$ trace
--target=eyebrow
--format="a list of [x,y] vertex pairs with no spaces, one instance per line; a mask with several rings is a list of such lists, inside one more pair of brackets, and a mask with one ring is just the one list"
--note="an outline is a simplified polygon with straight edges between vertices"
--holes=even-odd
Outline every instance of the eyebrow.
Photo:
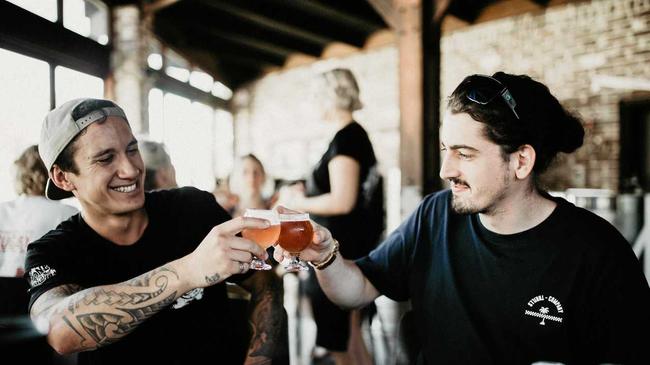
[[[100,151],[91,156],[92,159],[95,159],[105,154],[115,152],[115,149],[113,148],[109,148]],[[138,144],[137,140],[135,138],[131,140],[127,146],[127,148],[131,147]]]
[[457,145],[445,146],[444,143],[441,143],[441,146],[451,150],[466,149],[468,149],[475,152],[479,152],[479,150],[473,147],[466,145]]

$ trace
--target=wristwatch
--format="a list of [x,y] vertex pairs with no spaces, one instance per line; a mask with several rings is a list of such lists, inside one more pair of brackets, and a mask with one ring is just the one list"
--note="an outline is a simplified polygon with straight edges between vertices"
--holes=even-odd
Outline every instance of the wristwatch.
[[319,263],[315,263],[311,261],[308,262],[309,265],[318,270],[323,270],[332,264],[335,260],[339,251],[339,242],[335,239],[333,239],[334,243],[334,247],[330,254],[329,254],[327,258]]

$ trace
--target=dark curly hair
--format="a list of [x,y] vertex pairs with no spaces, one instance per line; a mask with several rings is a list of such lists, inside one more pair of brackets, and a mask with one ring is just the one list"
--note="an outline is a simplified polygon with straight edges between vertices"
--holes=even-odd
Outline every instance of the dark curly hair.
[[566,110],[550,92],[547,86],[525,75],[513,75],[502,72],[496,72],[492,77],[507,87],[517,104],[515,108],[519,120],[505,101],[498,97],[484,105],[470,100],[468,94],[473,91],[471,83],[464,81],[458,86],[449,98],[447,106],[452,113],[467,113],[475,120],[485,125],[484,131],[487,138],[500,146],[504,159],[523,145],[528,144],[534,148],[536,153],[536,159],[533,171],[537,176],[544,172],[553,161],[559,152],[570,153],[582,146],[585,133],[580,118]]

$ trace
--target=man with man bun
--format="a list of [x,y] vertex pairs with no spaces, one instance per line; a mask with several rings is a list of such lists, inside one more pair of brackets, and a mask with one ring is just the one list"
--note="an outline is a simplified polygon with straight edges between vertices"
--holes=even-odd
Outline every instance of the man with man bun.
[[[648,364],[647,332],[650,327],[650,289],[629,243],[605,220],[560,198],[551,197],[540,185],[538,179],[559,152],[571,153],[583,144],[584,131],[579,119],[564,109],[545,85],[526,76],[499,72],[491,76],[472,75],[464,79],[451,95],[440,131],[441,164],[440,177],[449,183],[449,189],[426,196],[416,210],[370,254],[355,261],[346,260],[337,253],[334,238],[322,227],[318,227],[315,241],[300,257],[314,264],[321,287],[332,301],[344,307],[362,307],[382,294],[399,301],[411,300],[412,310],[414,361],[418,364],[517,364],[549,363],[576,364]],[[285,253],[276,249],[276,259]]]

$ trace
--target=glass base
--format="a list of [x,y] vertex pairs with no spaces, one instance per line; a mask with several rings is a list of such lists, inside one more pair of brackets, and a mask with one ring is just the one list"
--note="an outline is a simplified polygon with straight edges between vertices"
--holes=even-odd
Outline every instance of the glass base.
[[257,270],[271,270],[272,266],[262,260],[254,257],[250,264],[250,269]]
[[287,272],[291,272],[308,271],[309,269],[305,262],[301,261],[298,256],[293,256],[290,262],[284,266],[284,268]]

